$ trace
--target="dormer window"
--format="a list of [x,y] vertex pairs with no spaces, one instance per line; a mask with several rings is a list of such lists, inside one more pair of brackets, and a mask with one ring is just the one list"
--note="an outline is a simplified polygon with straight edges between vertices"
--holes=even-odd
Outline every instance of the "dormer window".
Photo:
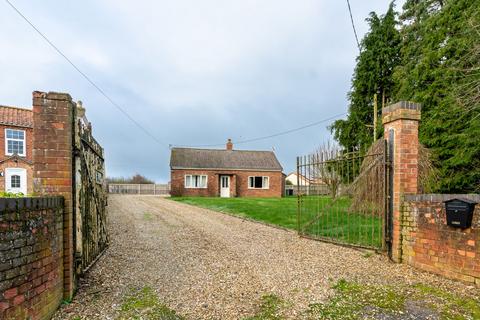
[[26,152],[25,151],[25,131],[23,130],[6,129],[5,132],[5,145],[6,155],[10,155],[17,154],[20,156],[25,156]]

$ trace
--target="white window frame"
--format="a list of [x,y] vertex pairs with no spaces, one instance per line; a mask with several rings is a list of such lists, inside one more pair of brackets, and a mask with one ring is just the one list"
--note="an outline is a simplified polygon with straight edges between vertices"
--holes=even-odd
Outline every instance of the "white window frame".
[[[10,176],[10,188],[20,188],[22,187],[21,180],[21,176],[18,174],[14,174]],[[13,186],[14,182],[13,178],[15,178],[13,177],[18,178],[18,186]]]
[[[208,186],[208,175],[200,174],[186,174],[184,178],[184,187],[187,189],[206,189]],[[199,177],[199,180],[197,181],[201,181],[202,177],[205,177],[205,186],[194,186],[192,185],[193,177],[194,177],[197,176]],[[187,185],[187,177],[191,178],[190,179],[190,185]]]
[[[24,168],[14,167],[16,168],[5,168],[5,191],[10,192],[16,193],[20,192],[24,194],[25,195],[27,195],[28,189],[28,181],[27,170]],[[10,177],[15,175],[19,175],[20,177],[20,187],[18,188],[11,188],[11,179]],[[12,190],[14,189],[19,189],[17,190]]]
[[[16,141],[22,141],[23,143],[23,153],[20,154],[20,153],[17,155],[25,157],[26,155],[26,147],[27,149],[26,140],[26,131],[24,130],[14,129],[10,128],[6,128],[4,133],[5,139],[5,154],[9,156],[13,155],[15,153],[8,152],[8,142],[9,140]],[[23,139],[7,138],[7,132],[8,130],[17,131],[22,131],[23,133]]]
[[[248,182],[248,189],[262,190],[266,190],[269,189],[269,176],[249,176],[248,179],[247,184]],[[262,188],[255,188],[255,180],[254,182],[255,177],[262,177]],[[253,178],[253,186],[250,185],[251,178]],[[266,184],[265,182],[266,180]]]

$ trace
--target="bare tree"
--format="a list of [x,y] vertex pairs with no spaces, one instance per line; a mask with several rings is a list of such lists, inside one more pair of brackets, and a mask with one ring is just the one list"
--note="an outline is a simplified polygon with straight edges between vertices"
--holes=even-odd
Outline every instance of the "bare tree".
[[110,184],[116,184],[114,183],[121,184],[153,184],[154,182],[144,176],[137,173],[134,176],[126,178],[124,177],[111,177],[107,178],[107,182]]
[[[473,41],[470,51],[462,58],[457,61],[452,69],[459,72],[464,80],[462,84],[455,89],[456,102],[464,108],[466,112],[480,110],[480,33],[480,24],[474,21],[470,21],[469,29],[471,33]],[[474,117],[480,116],[478,115]]]
[[311,167],[312,173],[311,171],[310,185],[316,186],[325,185],[328,189],[330,196],[333,198],[337,197],[342,179],[342,178],[338,171],[338,163],[336,160],[341,157],[342,151],[338,145],[330,141],[323,144],[315,150],[313,157],[314,157],[313,161],[314,165]]

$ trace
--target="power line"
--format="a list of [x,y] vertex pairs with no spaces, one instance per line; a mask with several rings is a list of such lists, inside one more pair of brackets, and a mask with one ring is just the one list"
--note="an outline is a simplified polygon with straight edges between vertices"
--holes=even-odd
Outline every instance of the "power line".
[[[164,146],[166,145],[145,128],[131,116],[117,103],[98,85],[87,75],[65,54],[43,33],[19,10],[9,1],[9,0],[5,0],[9,6],[41,36],[56,52],[60,55],[87,81],[105,98],[126,117],[147,135],[160,145]],[[312,127],[346,114],[345,112],[334,116],[330,118],[319,121],[300,127],[274,134],[235,142],[237,144],[243,144],[268,139],[275,137],[284,135]],[[209,144],[205,145],[189,146],[192,147],[206,147],[223,146],[223,144]],[[353,22],[353,18],[351,14],[350,5],[348,2],[349,8],[356,39],[358,45],[358,39]]]
[[356,41],[359,51],[361,51],[360,43],[359,42],[358,37],[355,26],[353,18],[350,4],[349,0],[347,0],[347,3],[350,16],[352,26]]
[[133,123],[139,128],[147,135],[151,137],[154,141],[163,146],[167,146],[158,139],[131,116],[117,103],[113,99],[109,97],[103,89],[102,89],[89,77],[66,56],[53,42],[49,40],[47,36],[40,31],[33,23],[8,0],[5,0],[10,7],[32,27],[52,48],[59,54],[86,80],[103,96],[116,108]]
[[[325,122],[330,121],[348,113],[344,112],[345,113],[338,114],[328,118],[318,121],[299,127],[292,129],[265,136],[258,137],[249,139],[237,141],[233,141],[235,145],[249,143],[253,142],[272,138],[280,136],[285,135],[305,129],[316,126]],[[192,148],[213,147],[224,146],[224,142],[220,144],[209,144],[189,146],[181,145],[177,145],[177,147],[188,147]],[[175,145],[171,145],[172,147]]]

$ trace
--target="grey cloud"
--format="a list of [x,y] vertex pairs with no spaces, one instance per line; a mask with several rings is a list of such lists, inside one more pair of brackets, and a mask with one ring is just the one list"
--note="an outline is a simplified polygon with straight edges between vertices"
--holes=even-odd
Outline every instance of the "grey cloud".
[[[46,44],[4,3],[0,3],[0,39],[3,45],[0,55],[0,104],[30,106],[32,90],[65,91],[84,102],[89,119],[93,122],[95,135],[106,149],[108,174],[126,176],[139,172],[161,182],[169,179],[168,163],[170,143],[191,145],[221,143],[231,136],[236,140],[271,134],[323,119],[347,110],[346,94],[350,87],[350,79],[358,52],[352,31],[346,5],[343,1],[240,0],[232,1],[208,0],[135,1],[117,0],[72,2],[47,0],[40,2],[17,0],[15,4],[77,64],[139,122],[163,142],[159,145],[143,133],[114,108]],[[275,149],[286,171],[293,170],[296,156],[310,151],[330,137],[325,124],[289,135],[236,147],[247,149]],[[384,12],[390,2],[350,0],[360,36],[367,30],[365,19],[370,11]]]

